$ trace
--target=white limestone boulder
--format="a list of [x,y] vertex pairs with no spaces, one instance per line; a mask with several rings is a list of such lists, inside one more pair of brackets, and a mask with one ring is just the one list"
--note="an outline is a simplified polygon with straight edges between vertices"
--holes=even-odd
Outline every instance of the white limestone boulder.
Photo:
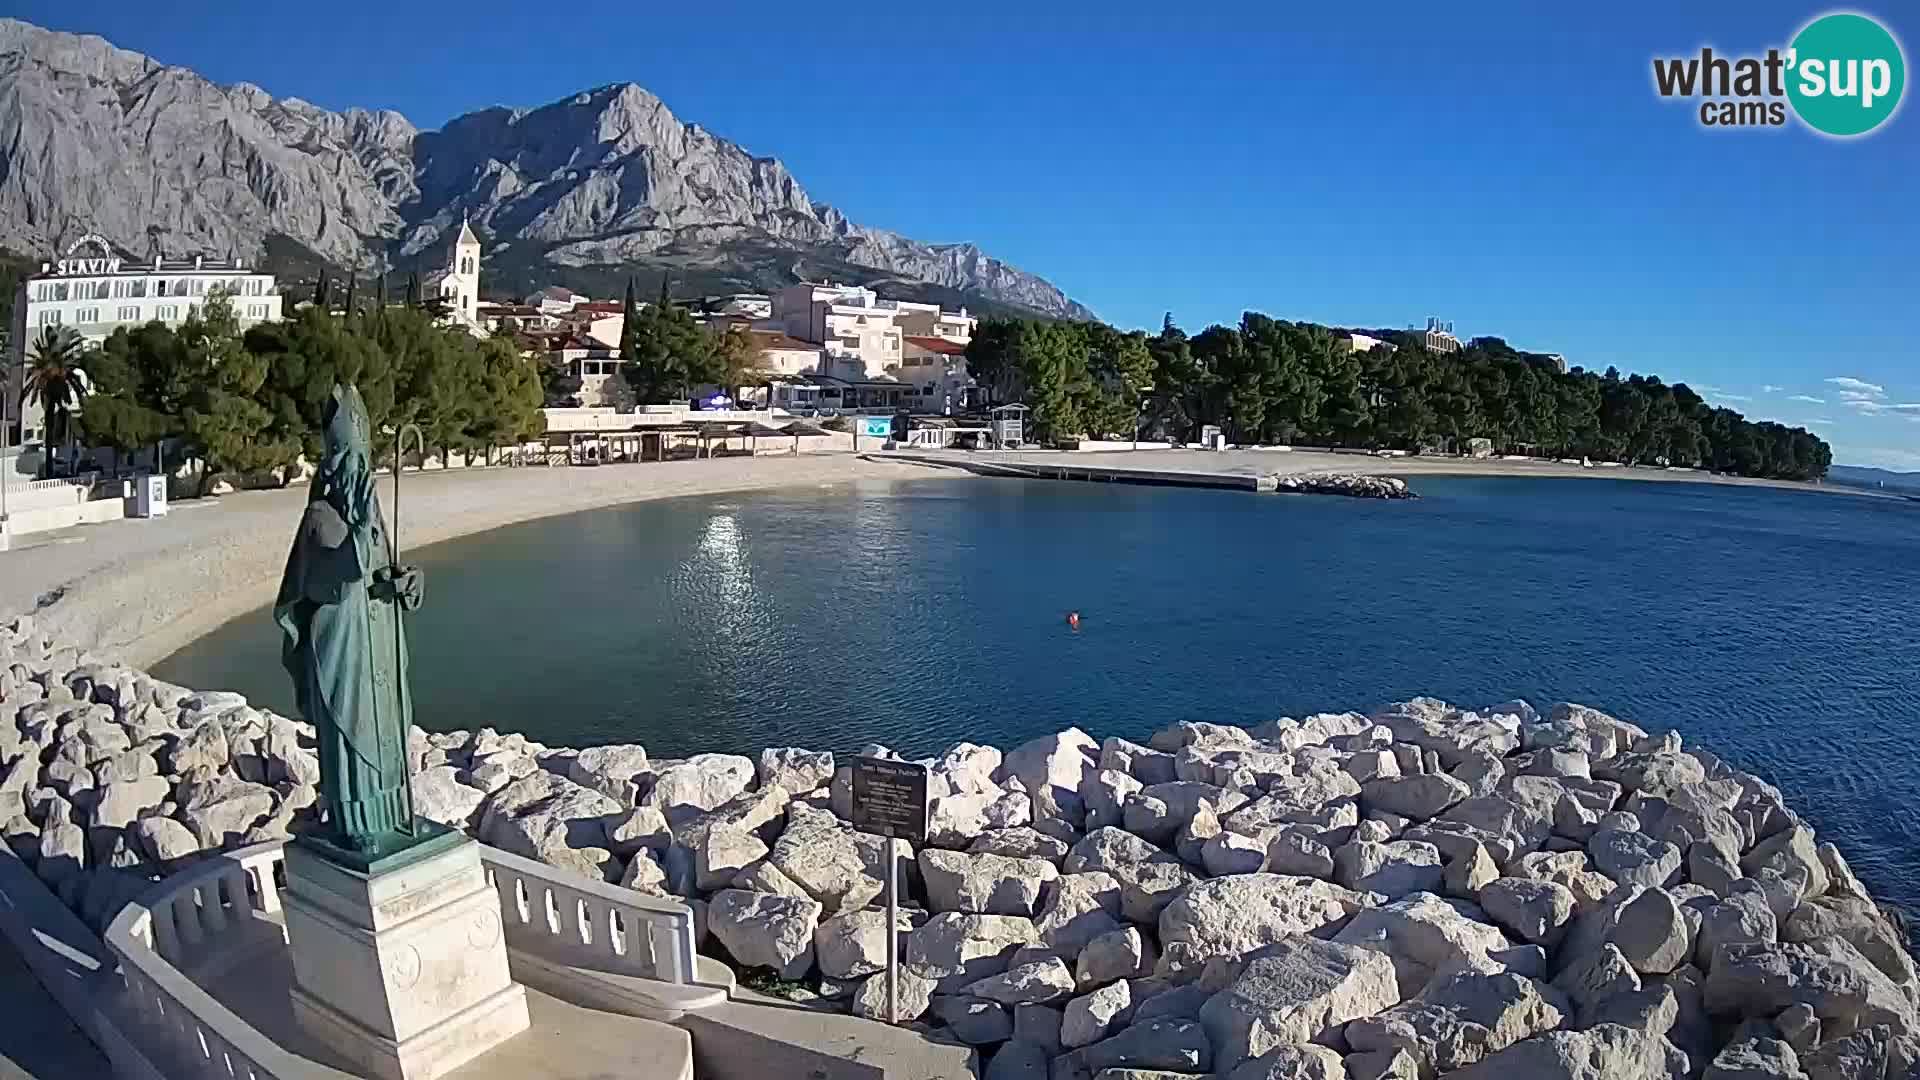
[[595,880],[603,880],[619,869],[606,836],[605,821],[625,808],[604,793],[547,773],[534,773],[495,794],[485,813],[482,841],[505,851],[572,871]]
[[1757,843],[1740,861],[1742,872],[1755,877],[1764,869],[1772,869],[1786,875],[1803,872],[1806,879],[1805,895],[1817,896],[1826,892],[1830,880],[1811,829],[1803,825],[1796,825]]
[[1084,804],[1079,790],[1088,770],[1097,769],[1100,750],[1098,743],[1077,727],[1031,740],[1003,756],[1003,775],[1018,778],[1032,800],[1033,819],[1060,819],[1076,826],[1084,817]]
[[1619,884],[1655,888],[1669,884],[1680,869],[1681,855],[1676,845],[1655,839],[1637,830],[1602,828],[1594,833],[1586,846],[1597,871]]
[[149,857],[165,866],[193,855],[201,850],[200,841],[186,825],[167,817],[151,816],[134,822],[129,832],[134,837],[140,848]]
[[863,908],[881,895],[885,889],[887,852],[890,847],[895,857],[912,862],[912,853],[905,841],[897,840],[889,844],[881,838],[856,832],[836,821],[831,814],[806,810],[800,803],[789,810],[787,829],[773,845],[767,861],[823,905],[829,915]]
[[1380,843],[1357,840],[1335,850],[1335,882],[1359,892],[1377,892],[1393,900],[1417,892],[1437,892],[1441,888],[1444,870],[1438,848],[1425,842],[1404,840]]
[[1362,785],[1360,794],[1363,805],[1371,809],[1381,810],[1422,822],[1434,817],[1473,794],[1468,785],[1447,774],[1426,774],[1406,777],[1375,779]]
[[162,776],[150,776],[143,779],[123,780],[107,784],[97,790],[97,799],[91,810],[91,823],[96,828],[119,830],[126,828],[146,813],[156,809],[172,795],[172,784]]
[[760,788],[779,787],[794,795],[805,795],[829,783],[835,773],[835,761],[831,752],[811,751],[795,747],[762,749],[757,762],[757,779]]
[[1366,905],[1362,896],[1319,879],[1272,874],[1251,874],[1200,881],[1184,889],[1161,913],[1158,924],[1162,953],[1156,972],[1183,982],[1197,976],[1210,959],[1237,957],[1301,934],[1310,934],[1330,928]]
[[1495,879],[1480,889],[1477,895],[1479,905],[1488,917],[1523,941],[1550,949],[1556,947],[1575,913],[1576,901],[1570,890],[1555,882],[1513,877]]
[[279,799],[272,788],[239,780],[229,775],[217,775],[207,780],[183,783],[176,792],[176,801],[181,805],[176,817],[193,830],[204,849],[242,842],[247,833],[276,809]]
[[1152,974],[1157,960],[1157,948],[1138,927],[1127,927],[1101,935],[1086,944],[1075,961],[1075,984],[1082,990],[1123,979],[1144,979]]
[[979,979],[962,987],[960,992],[965,995],[997,1002],[1006,1006],[1060,1003],[1071,997],[1075,990],[1074,976],[1067,964],[1058,957],[1049,956],[1042,959],[1010,966],[1007,971]]
[[[895,1005],[900,1023],[907,1023],[917,1020],[929,1010],[935,987],[935,982],[903,966],[897,973]],[[884,971],[865,978],[851,1000],[849,1008],[853,1015],[872,1020],[888,1020],[888,978]]]
[[1074,1051],[1056,1060],[1054,1076],[1076,1077],[1083,1074],[1097,1076],[1107,1070],[1134,1070],[1151,1078],[1157,1072],[1181,1075],[1203,1074],[1212,1071],[1214,1056],[1206,1031],[1198,1022],[1187,1019],[1155,1019],[1135,1022],[1108,1038]]
[[444,764],[414,773],[410,779],[416,815],[464,831],[472,830],[488,793],[461,782],[459,769]]
[[693,857],[696,887],[705,892],[727,888],[747,868],[763,859],[770,852],[766,845],[752,833],[719,827],[707,832],[690,846]]
[[1028,825],[1010,828],[990,830],[979,835],[964,849],[971,854],[990,854],[1017,858],[1042,859],[1058,867],[1071,849],[1066,842],[1038,831]]
[[821,905],[813,901],[726,888],[709,899],[707,919],[710,932],[741,965],[773,968],[784,979],[801,979],[813,968],[815,930],[822,912]]
[[1041,859],[1019,859],[987,854],[977,855],[927,848],[919,852],[919,868],[932,910],[1033,917],[1037,913],[1046,884],[1060,875],[1052,863]]
[[1331,880],[1336,869],[1332,851],[1305,828],[1284,828],[1274,834],[1267,848],[1266,871],[1279,874]]
[[1073,847],[1063,863],[1063,871],[1068,874],[1089,870],[1106,872],[1121,885],[1122,914],[1132,922],[1148,923],[1158,919],[1160,912],[1184,889],[1199,878],[1175,856],[1124,830],[1112,828],[1102,828],[1090,832]]
[[1200,1020],[1213,1046],[1216,1070],[1227,1073],[1248,1059],[1257,1058],[1282,1045],[1301,1043],[1336,1044],[1345,1023],[1387,1009],[1401,1000],[1392,965],[1381,953],[1324,941],[1301,934],[1290,934],[1254,952],[1233,983],[1202,1006]]
[[1066,1050],[1093,1044],[1107,1037],[1125,1023],[1131,1012],[1132,1001],[1129,983],[1123,979],[1101,987],[1069,1001],[1065,1008],[1059,1035],[1061,1046]]
[[1052,884],[1048,897],[1035,925],[1039,942],[1067,956],[1074,956],[1096,939],[1123,928],[1121,920],[1122,888],[1118,880],[1104,871],[1090,870],[1061,875]]
[[1672,1080],[1687,1073],[1687,1056],[1663,1038],[1648,1038],[1644,1033],[1618,1025],[1602,1025],[1583,1031],[1553,1030],[1522,1041],[1449,1076],[1448,1080],[1612,1080]]
[[660,809],[671,824],[716,808],[746,791],[755,779],[756,769],[753,760],[737,755],[708,753],[696,755],[682,761],[656,763],[652,788],[640,800],[640,804]]
[[[815,931],[815,946],[818,965],[822,974],[833,979],[855,978],[884,970],[887,956],[887,919],[884,910],[867,909],[842,914],[822,921]],[[894,924],[901,955],[905,954],[906,937],[912,930],[910,919],[903,913]]]
[[933,916],[909,935],[904,964],[935,983],[941,993],[952,993],[969,984],[1005,972],[1015,951],[1039,940],[1032,920],[1016,916],[944,913]]
[[1571,1010],[1565,997],[1551,987],[1514,973],[1486,974],[1464,971],[1436,983],[1415,1000],[1400,1003],[1375,1015],[1352,1020],[1345,1028],[1346,1041],[1356,1052],[1404,1050],[1419,1064],[1421,1075],[1445,1074],[1467,1067],[1515,1043],[1559,1026]]
[[1520,951],[1475,905],[1422,892],[1382,906],[1361,908],[1334,937],[1335,942],[1376,950],[1389,958],[1397,974],[1403,998],[1416,996],[1435,976],[1464,971],[1495,973],[1510,970],[1533,978],[1544,975],[1544,963],[1534,959],[1538,951]]
[[1636,971],[1643,976],[1668,974],[1689,962],[1693,954],[1693,929],[1672,894],[1662,888],[1638,890],[1617,907],[1608,939]]

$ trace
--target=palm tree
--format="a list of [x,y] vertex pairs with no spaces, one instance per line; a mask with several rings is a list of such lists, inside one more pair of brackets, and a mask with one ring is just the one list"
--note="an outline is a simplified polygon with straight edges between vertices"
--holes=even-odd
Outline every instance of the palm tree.
[[85,352],[85,343],[78,333],[68,326],[45,326],[34,339],[23,377],[22,405],[37,402],[42,408],[46,421],[46,444],[50,447],[71,441],[74,434],[72,416],[90,386],[80,364]]

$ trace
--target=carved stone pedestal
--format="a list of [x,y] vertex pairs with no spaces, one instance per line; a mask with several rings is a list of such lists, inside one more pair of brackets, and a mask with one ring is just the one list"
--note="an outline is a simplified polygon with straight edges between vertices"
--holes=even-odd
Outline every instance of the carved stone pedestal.
[[476,842],[451,832],[358,870],[326,857],[321,848],[296,841],[286,847],[287,890],[282,898],[295,976],[292,1003],[297,1020],[309,1035],[353,1062],[359,1071],[382,1080],[431,1080],[445,1075],[530,1026],[524,991],[511,980],[497,896],[485,879]]

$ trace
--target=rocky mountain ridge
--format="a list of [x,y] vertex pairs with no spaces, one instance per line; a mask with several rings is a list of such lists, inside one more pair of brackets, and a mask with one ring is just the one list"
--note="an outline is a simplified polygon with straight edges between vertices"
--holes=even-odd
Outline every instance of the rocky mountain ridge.
[[972,244],[929,244],[855,223],[831,206],[813,201],[785,166],[676,117],[660,99],[633,83],[599,87],[534,109],[487,108],[456,118],[438,131],[422,131],[391,110],[333,112],[244,83],[224,86],[96,37],[50,31],[18,20],[0,19],[0,246],[38,254],[95,231],[134,255],[301,253],[340,267],[407,266],[425,259],[467,216],[488,242],[488,262],[511,292],[521,278],[596,282],[635,270],[663,272],[696,288],[762,289],[829,274],[966,298],[1062,317],[1092,315],[1051,283],[991,257]]

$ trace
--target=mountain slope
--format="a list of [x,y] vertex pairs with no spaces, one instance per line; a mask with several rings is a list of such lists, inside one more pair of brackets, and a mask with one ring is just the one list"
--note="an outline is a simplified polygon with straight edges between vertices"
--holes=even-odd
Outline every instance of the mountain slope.
[[884,279],[902,296],[921,289],[1060,317],[1092,315],[1046,280],[1009,266],[969,244],[933,245],[853,223],[833,207],[814,202],[783,165],[678,119],[658,98],[632,83],[602,87],[534,109],[489,108],[461,116],[437,131],[419,131],[395,111],[328,111],[242,83],[227,88],[94,37],[55,32],[0,18],[0,246],[42,253],[87,231],[99,232],[134,256],[301,251],[339,266],[408,265],[446,241],[465,215],[489,238],[488,264],[565,283],[645,271],[764,289],[791,282],[796,266],[842,267],[860,280]]
[[1904,472],[1865,466],[1834,465],[1830,467],[1828,479],[1832,482],[1855,487],[1896,490],[1904,492],[1920,493],[1920,472]]

